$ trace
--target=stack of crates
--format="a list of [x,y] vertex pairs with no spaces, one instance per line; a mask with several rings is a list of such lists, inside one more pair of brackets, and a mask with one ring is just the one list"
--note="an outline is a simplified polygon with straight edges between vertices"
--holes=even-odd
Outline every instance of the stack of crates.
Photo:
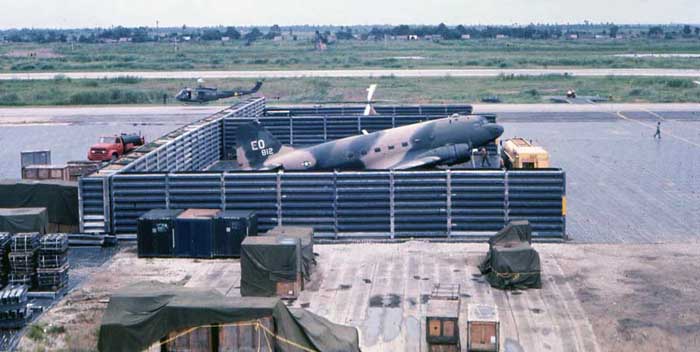
[[6,284],[10,269],[9,262],[9,252],[10,242],[12,237],[10,233],[4,232],[0,232],[0,286],[4,286]]
[[9,261],[11,270],[8,281],[10,285],[23,285],[31,288],[35,286],[36,278],[36,258],[40,243],[40,233],[18,233],[13,236],[10,242],[10,248]]
[[41,238],[39,251],[37,273],[38,289],[42,291],[56,291],[68,285],[68,272],[69,268],[68,255],[69,244],[67,235],[63,234],[48,234]]
[[27,307],[28,299],[27,293],[28,289],[27,286],[21,285],[16,286],[10,285],[1,290],[0,291],[0,328],[9,329],[21,328],[25,325],[31,314]]
[[461,351],[459,328],[460,298],[459,294],[460,290],[460,285],[446,285],[436,284],[433,289],[429,298],[426,316],[426,340],[429,352],[457,352]]

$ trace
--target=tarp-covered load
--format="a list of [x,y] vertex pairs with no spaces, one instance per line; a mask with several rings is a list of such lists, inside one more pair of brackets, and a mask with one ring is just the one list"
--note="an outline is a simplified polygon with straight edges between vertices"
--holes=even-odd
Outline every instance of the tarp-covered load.
[[271,329],[263,325],[258,327],[265,332],[266,343],[275,351],[289,352],[304,351],[359,351],[359,336],[356,328],[335,324],[321,317],[302,309],[288,309],[278,298],[250,297],[227,297],[214,290],[195,289],[154,282],[143,282],[125,288],[112,295],[101,325],[99,333],[98,349],[103,352],[142,351],[159,342],[173,332],[182,331],[195,334],[202,329],[208,329],[207,338],[215,343],[220,351],[242,349],[240,344],[234,347],[220,344],[226,340],[221,338],[220,332],[228,327],[232,327],[271,318],[275,321]]
[[283,282],[292,283],[297,282],[301,284],[302,267],[301,240],[297,238],[276,236],[255,236],[247,238],[242,242],[240,262],[241,268],[241,296],[255,296],[268,297],[278,295],[279,283]]
[[313,270],[313,267],[316,263],[313,250],[314,238],[313,240],[314,232],[312,227],[290,226],[278,226],[269,230],[265,235],[274,236],[285,236],[301,239],[302,266],[302,273],[305,279],[310,281],[310,276]]
[[505,289],[541,288],[541,268],[539,255],[531,245],[531,229],[528,221],[513,221],[489,240],[489,251],[485,259],[479,266],[481,272],[493,287]]
[[49,223],[67,225],[77,225],[79,221],[78,190],[77,183],[64,181],[41,181],[19,180],[4,180],[0,182],[0,208],[14,208],[45,207],[48,213]]
[[45,208],[0,208],[0,232],[20,233],[31,232],[46,233],[49,222],[47,212]]

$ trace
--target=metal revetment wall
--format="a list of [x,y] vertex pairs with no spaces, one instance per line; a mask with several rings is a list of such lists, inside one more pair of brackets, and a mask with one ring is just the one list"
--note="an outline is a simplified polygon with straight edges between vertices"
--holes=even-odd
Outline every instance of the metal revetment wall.
[[565,194],[565,173],[559,170],[508,171],[494,170],[438,170],[432,171],[324,172],[262,172],[212,173],[126,174],[114,175],[112,182],[114,233],[135,233],[137,217],[152,208],[214,208],[232,210],[254,210],[258,214],[260,231],[264,231],[278,225],[302,225],[314,227],[319,237],[332,238],[350,238],[449,237],[482,238],[501,229],[509,219],[528,219],[532,224],[535,237],[542,239],[565,238],[565,218],[562,211],[562,198]]
[[222,159],[222,147],[223,133],[221,120],[226,117],[247,116],[261,116],[264,109],[264,98],[254,98],[243,104],[235,105],[207,118],[181,128],[182,132],[172,139],[166,138],[161,146],[143,155],[121,170],[123,172],[142,172],[185,171],[201,170],[208,166]]
[[[265,108],[265,98],[250,98],[210,116],[182,127],[151,142],[113,163],[109,164],[90,176],[81,178],[79,193],[81,231],[88,233],[113,233],[120,229],[130,229],[133,214],[142,214],[141,210],[167,205],[165,185],[159,182],[164,175],[153,174],[140,176],[142,181],[146,182],[147,188],[131,187],[132,184],[113,186],[112,178],[125,173],[144,172],[164,172],[200,170],[221,159],[223,135],[223,118],[229,116],[262,116]],[[174,195],[175,202],[179,201],[178,195]]]
[[[294,116],[240,117],[227,117],[223,119],[223,149],[222,154],[225,160],[235,160],[236,130],[238,126],[257,120],[282,143],[298,147],[316,144],[351,136],[360,135],[362,131],[373,132],[435,119],[443,118],[448,115],[373,115],[369,116],[353,115]],[[493,142],[489,147],[489,152],[494,156],[497,152],[497,146]],[[492,122],[496,121],[496,115],[482,115]]]

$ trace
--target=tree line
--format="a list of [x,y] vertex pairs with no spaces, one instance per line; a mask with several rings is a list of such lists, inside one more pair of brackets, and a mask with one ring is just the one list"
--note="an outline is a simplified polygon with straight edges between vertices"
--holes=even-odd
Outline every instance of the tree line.
[[[660,38],[670,39],[700,37],[700,28],[687,25],[663,26],[659,25],[637,26],[626,26],[611,24],[583,24],[579,25],[533,24],[521,26],[467,26],[463,25],[451,26],[441,23],[437,25],[409,25],[405,24],[394,26],[344,26],[321,30],[315,29],[316,37],[326,41],[332,36],[337,40],[370,39],[383,39],[389,37],[429,37],[447,40],[455,40],[467,37],[472,39],[505,37],[524,39],[557,39],[573,34],[581,36],[601,36],[616,37],[621,34],[634,35],[639,37]],[[134,42],[145,42],[186,38],[194,40],[217,41],[227,38],[231,40],[244,40],[249,43],[258,40],[270,40],[287,33],[296,39],[295,34],[300,30],[307,30],[315,27],[303,26],[281,28],[278,24],[265,28],[266,32],[257,27],[240,30],[233,26],[213,28],[189,28],[184,25],[180,28],[156,29],[149,27],[126,27],[120,26],[104,29],[12,29],[0,31],[0,40],[11,42],[33,42],[37,43],[70,42],[92,43],[125,39]]]

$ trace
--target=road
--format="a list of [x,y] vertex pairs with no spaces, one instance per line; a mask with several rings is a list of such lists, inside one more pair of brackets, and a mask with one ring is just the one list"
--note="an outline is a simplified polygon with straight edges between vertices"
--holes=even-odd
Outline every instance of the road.
[[0,73],[0,80],[43,80],[52,79],[59,74],[72,79],[90,79],[111,78],[121,76],[135,76],[147,79],[187,79],[210,78],[290,78],[313,77],[356,77],[360,78],[388,76],[401,77],[495,77],[501,75],[511,75],[534,76],[571,74],[575,76],[590,77],[621,76],[634,76],[657,77],[663,76],[674,77],[700,77],[700,69],[666,69],[644,68],[620,69],[612,68],[608,69],[600,68],[583,69],[569,68],[558,68],[554,69],[374,69],[352,70],[277,70],[255,71],[157,71],[83,72],[37,72],[15,73]]

